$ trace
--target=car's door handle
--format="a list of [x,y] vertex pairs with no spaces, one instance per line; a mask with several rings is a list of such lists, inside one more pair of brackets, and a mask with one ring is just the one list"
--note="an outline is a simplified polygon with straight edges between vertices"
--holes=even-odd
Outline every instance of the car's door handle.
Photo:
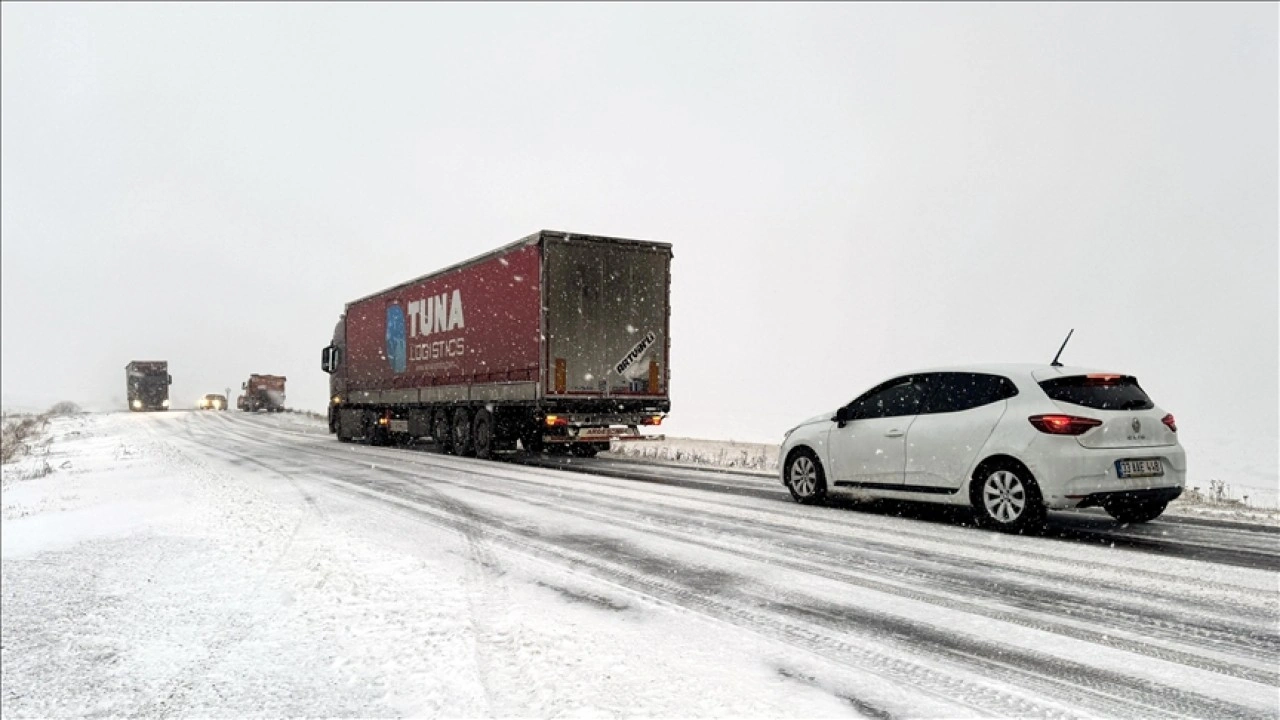
[[904,431],[897,429],[891,429],[885,433],[886,437],[896,438],[897,437],[901,437],[905,434]]

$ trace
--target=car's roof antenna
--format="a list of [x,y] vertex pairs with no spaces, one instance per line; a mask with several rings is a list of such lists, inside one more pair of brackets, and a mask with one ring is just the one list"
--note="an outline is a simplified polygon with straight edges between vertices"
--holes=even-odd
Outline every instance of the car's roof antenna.
[[1051,367],[1062,367],[1062,363],[1058,361],[1067,343],[1074,332],[1074,327],[1069,332],[1058,352],[1051,363]]

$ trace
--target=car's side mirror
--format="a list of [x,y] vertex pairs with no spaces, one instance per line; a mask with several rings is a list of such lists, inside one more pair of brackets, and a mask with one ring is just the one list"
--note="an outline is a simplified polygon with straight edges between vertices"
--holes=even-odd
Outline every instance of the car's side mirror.
[[853,419],[853,410],[847,406],[838,409],[833,420],[837,423],[839,427],[842,427]]

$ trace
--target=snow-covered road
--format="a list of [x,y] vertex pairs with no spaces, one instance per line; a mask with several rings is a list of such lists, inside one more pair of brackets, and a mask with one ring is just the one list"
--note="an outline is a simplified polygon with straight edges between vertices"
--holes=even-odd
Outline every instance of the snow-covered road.
[[1280,713],[1280,535],[1274,529],[1188,520],[1128,528],[1095,514],[1056,514],[1042,537],[1014,537],[965,527],[947,512],[798,507],[766,478],[605,460],[536,462],[483,462],[420,451],[339,444],[318,424],[291,416],[177,412],[83,416],[55,421],[47,477],[27,480],[6,468],[4,492],[2,658],[4,716],[96,715],[187,716],[385,716],[1118,717],[1277,717]]

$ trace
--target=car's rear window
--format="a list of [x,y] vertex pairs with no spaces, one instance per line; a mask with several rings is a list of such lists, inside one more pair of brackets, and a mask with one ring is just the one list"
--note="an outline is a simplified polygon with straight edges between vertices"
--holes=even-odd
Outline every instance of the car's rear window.
[[1098,410],[1145,410],[1154,408],[1154,404],[1133,376],[1103,375],[1083,375],[1051,379],[1041,382],[1040,386],[1051,399]]

